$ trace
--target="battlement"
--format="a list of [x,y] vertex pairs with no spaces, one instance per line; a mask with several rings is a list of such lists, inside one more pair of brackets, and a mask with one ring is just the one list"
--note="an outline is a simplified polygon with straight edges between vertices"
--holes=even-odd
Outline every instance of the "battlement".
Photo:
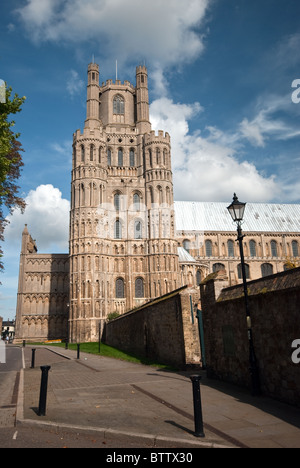
[[161,130],[158,131],[158,135],[154,130],[149,133],[145,135],[145,145],[156,144],[157,144],[161,143],[170,144],[170,140],[171,141],[169,133]]
[[136,68],[136,72],[137,74],[142,73],[148,74],[147,73],[147,67],[145,66],[139,65],[141,66],[137,66]]
[[102,82],[102,84],[100,88],[100,91],[103,92],[107,90],[108,89],[114,89],[112,88],[119,89],[120,87],[124,87],[124,89],[130,89],[133,91],[135,90],[135,86],[130,82],[127,80],[125,80],[123,84],[120,80],[113,81],[112,79],[109,79],[104,82]]

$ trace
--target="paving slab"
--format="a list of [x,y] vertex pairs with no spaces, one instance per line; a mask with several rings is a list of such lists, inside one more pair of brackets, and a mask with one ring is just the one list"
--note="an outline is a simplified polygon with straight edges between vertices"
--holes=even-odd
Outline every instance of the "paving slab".
[[[201,439],[194,437],[194,420],[192,386],[189,372],[174,372],[164,371],[151,367],[108,358],[81,353],[78,361],[74,351],[39,348],[36,353],[36,369],[30,369],[31,350],[27,347],[24,351],[26,366],[22,377],[23,395],[22,410],[17,413],[18,423],[52,425],[59,427],[79,428],[89,431],[101,431],[105,434],[118,434],[129,435],[133,438],[148,438],[154,440],[164,440],[166,444],[177,443],[187,447],[270,448],[300,448],[300,409],[263,397],[252,397],[247,391],[228,384],[209,380],[202,371],[201,391],[205,438]],[[50,365],[47,406],[46,417],[37,416],[41,373],[39,365]]]

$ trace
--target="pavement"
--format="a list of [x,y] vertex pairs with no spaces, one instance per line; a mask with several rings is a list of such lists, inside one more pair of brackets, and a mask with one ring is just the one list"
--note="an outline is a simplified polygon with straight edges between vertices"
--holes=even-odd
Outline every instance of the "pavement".
[[[205,437],[195,437],[194,426],[193,392],[190,376],[196,372],[171,372],[151,367],[99,356],[80,353],[79,361],[75,351],[58,348],[36,347],[35,369],[31,369],[31,346],[22,349],[25,367],[20,374],[18,403],[16,417],[16,427],[55,428],[61,430],[73,430],[83,433],[96,433],[104,438],[114,438],[127,437],[131,444],[153,447],[210,448],[300,448],[300,409],[263,396],[259,397],[252,397],[247,390],[226,383],[208,379],[204,371],[200,371],[201,378],[201,395]],[[48,380],[46,416],[38,416],[41,376],[40,366],[51,365]]]

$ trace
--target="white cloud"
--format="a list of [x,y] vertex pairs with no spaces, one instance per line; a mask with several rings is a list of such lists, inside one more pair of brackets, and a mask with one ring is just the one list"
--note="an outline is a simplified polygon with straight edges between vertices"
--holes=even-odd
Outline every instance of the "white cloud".
[[5,230],[4,234],[6,247],[12,246],[17,244],[20,245],[22,232],[26,223],[28,225],[28,229],[33,238],[36,239],[39,251],[48,252],[68,252],[69,209],[70,209],[69,201],[63,198],[59,189],[50,185],[41,185],[34,190],[31,190],[25,199],[27,206],[23,215],[18,209],[12,215],[8,217],[10,223]]
[[17,10],[19,17],[25,26],[33,41],[38,44],[45,41],[60,41],[77,44],[91,40],[101,48],[102,55],[106,51],[107,55],[117,57],[125,63],[128,58],[140,59],[145,58],[153,63],[158,63],[165,66],[183,63],[194,59],[203,51],[203,36],[196,30],[202,24],[212,0],[185,0],[184,5],[181,0],[84,0],[27,0],[26,4]]
[[254,147],[265,147],[267,141],[271,138],[278,140],[286,140],[300,136],[300,132],[299,129],[291,119],[298,110],[296,106],[291,105],[291,94],[284,96],[276,96],[274,95],[261,97],[256,107],[256,115],[250,122],[246,117],[240,124],[239,129],[240,137],[247,139]]
[[280,189],[273,177],[265,178],[257,170],[253,164],[247,161],[240,162],[236,156],[236,146],[241,144],[238,134],[227,135],[215,128],[207,128],[211,132],[205,139],[200,132],[190,133],[188,121],[203,109],[198,102],[192,105],[176,104],[171,99],[163,98],[153,102],[151,106],[151,120],[155,130],[164,129],[170,133],[172,138],[172,157],[174,177],[174,191],[176,200],[192,200],[211,201],[230,200],[234,191],[238,193],[240,197],[250,201],[269,201],[279,194]]
[[83,90],[85,86],[85,83],[79,77],[79,73],[74,70],[70,70],[66,86],[66,88],[68,92],[72,97],[77,94],[80,94]]

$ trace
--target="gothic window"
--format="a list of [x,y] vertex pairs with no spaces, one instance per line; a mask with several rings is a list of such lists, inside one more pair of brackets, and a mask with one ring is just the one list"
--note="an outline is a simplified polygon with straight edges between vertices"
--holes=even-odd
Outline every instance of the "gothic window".
[[228,257],[233,257],[235,256],[234,251],[234,241],[230,240],[229,239],[227,243],[228,253]]
[[125,295],[124,280],[122,278],[118,278],[116,281],[115,287],[116,291],[115,290],[116,296],[116,298],[120,298],[121,299],[125,297]]
[[84,145],[81,145],[81,161],[84,162],[85,160],[85,150]]
[[137,221],[139,220],[135,221],[134,228],[134,238],[137,239],[142,239],[142,225],[141,221]]
[[[249,265],[245,264],[245,267],[246,279],[249,279],[250,277],[250,270]],[[242,266],[240,263],[238,266],[238,277],[239,279],[243,279],[242,272]]]
[[107,165],[110,166],[112,165],[111,150],[112,149],[108,149],[107,152]]
[[293,257],[298,257],[299,255],[299,249],[298,242],[296,241],[292,241],[292,253]]
[[166,190],[166,201],[168,205],[171,205],[171,191],[169,187],[167,187]]
[[271,241],[271,256],[274,257],[278,257],[277,242],[275,241]]
[[212,241],[210,240],[206,240],[205,242],[205,246],[206,256],[208,257],[212,257]]
[[160,186],[157,187],[158,195],[158,200],[160,206],[163,202],[163,196],[162,187]]
[[81,184],[80,187],[80,205],[83,206],[85,205],[85,189],[84,184]]
[[220,263],[217,263],[213,265],[213,272],[216,273],[214,272],[225,270],[225,265]]
[[99,164],[101,164],[102,154],[102,147],[99,147],[98,154],[98,160]]
[[257,256],[257,252],[256,243],[255,241],[251,240],[249,244],[250,250],[250,255],[251,257],[255,257]]
[[196,280],[197,286],[199,286],[201,282],[201,279],[202,275],[200,270],[198,270],[196,274]]
[[120,211],[121,203],[121,195],[122,194],[118,193],[114,195],[114,206],[117,211]]
[[160,152],[159,148],[156,148],[156,164],[159,165],[160,163]]
[[261,269],[262,277],[265,277],[273,274],[273,266],[270,264],[266,263],[261,265]]
[[120,148],[118,151],[118,166],[121,167],[123,166],[123,150]]
[[115,239],[122,239],[122,225],[120,220],[116,220],[114,227],[114,235]]
[[149,149],[149,161],[150,167],[153,167],[152,155],[152,151],[153,150]]
[[93,161],[94,159],[94,145],[92,145],[94,144],[90,145],[90,161]]
[[166,167],[167,161],[167,151],[165,148],[163,151],[163,163]]
[[153,187],[151,187],[149,188],[150,196],[150,200],[151,206],[154,202],[154,196]]
[[183,243],[183,248],[188,252],[190,252],[190,241],[188,240],[184,240]]
[[116,114],[124,114],[124,100],[122,96],[118,95],[117,97],[116,95],[113,101],[113,113]]
[[130,152],[130,167],[135,167],[135,153],[133,149],[131,149]]
[[135,211],[140,211],[140,198],[139,194],[134,194],[133,199],[133,207]]
[[144,298],[144,282],[142,278],[137,278],[135,282],[135,298]]

